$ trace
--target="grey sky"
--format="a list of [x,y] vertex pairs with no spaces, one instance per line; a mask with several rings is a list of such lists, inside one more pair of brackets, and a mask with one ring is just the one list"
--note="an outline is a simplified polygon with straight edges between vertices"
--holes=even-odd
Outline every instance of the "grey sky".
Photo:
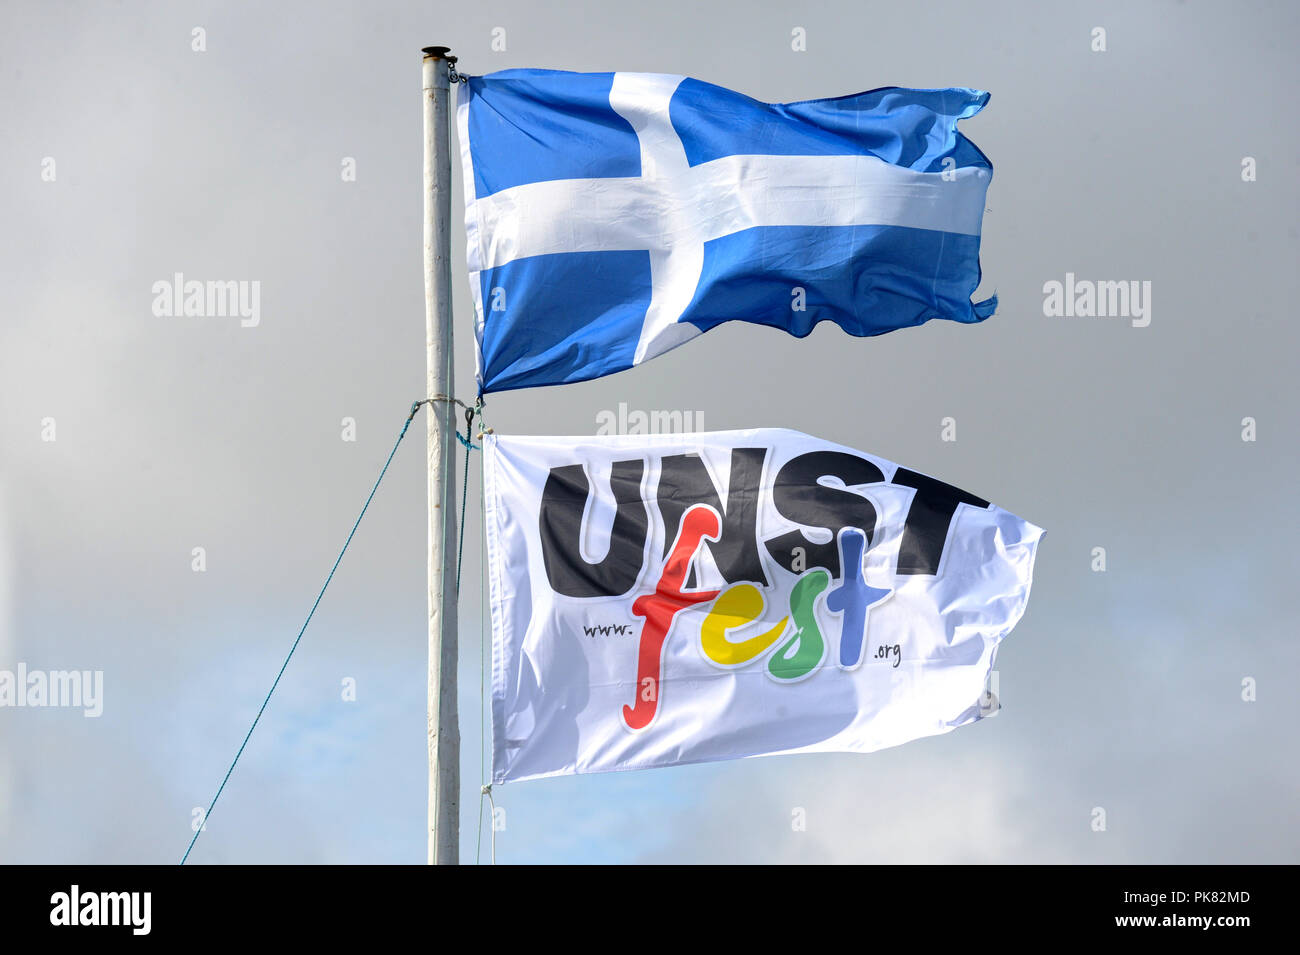
[[[0,255],[4,263],[0,361],[0,668],[103,669],[104,716],[57,709],[0,709],[0,862],[176,862],[266,690],[423,382],[420,46],[450,45],[468,74],[520,66],[685,73],[773,102],[838,95],[885,85],[979,87],[993,92],[986,111],[961,126],[995,164],[984,225],[982,290],[1000,294],[999,313],[978,327],[941,322],[861,341],[825,325],[804,341],[734,322],[632,371],[589,383],[492,397],[487,419],[501,433],[591,433],[602,408],[698,410],[709,429],[792,426],[944,478],[1047,529],[1028,612],[997,658],[1004,710],[993,720],[872,756],[801,756],[516,784],[496,791],[508,823],[497,844],[502,861],[1297,862],[1300,848],[1294,589],[1297,241],[1296,6],[1285,3],[713,3],[666,0],[655,4],[9,3],[0,14]],[[408,439],[192,859],[197,862],[424,860],[425,515],[422,436]],[[476,460],[463,598],[464,858],[473,862],[479,781],[480,554]],[[189,278],[261,282],[261,321],[154,316],[151,286],[179,271]],[[1152,322],[1044,316],[1043,283],[1077,278],[1152,282]],[[455,205],[458,393],[472,397],[473,362],[459,201]],[[792,808],[807,809],[808,832],[791,832]],[[943,417],[956,418],[958,441],[939,440]],[[357,703],[340,700],[343,678],[357,680]],[[356,418],[357,441],[340,440],[342,418]],[[1257,419],[1258,441],[1242,441],[1242,418]],[[807,30],[807,53],[790,49],[793,28]],[[207,572],[190,570],[197,546],[207,549]],[[1090,569],[1097,546],[1107,548],[1107,572]],[[356,159],[356,182],[341,180],[344,157]],[[206,52],[191,50],[193,28],[206,30]],[[1092,831],[1094,807],[1106,809],[1106,832]],[[1242,701],[1245,677],[1257,680],[1257,701]],[[506,51],[491,50],[493,28],[505,28]],[[1246,156],[1257,160],[1257,182],[1240,175]]]

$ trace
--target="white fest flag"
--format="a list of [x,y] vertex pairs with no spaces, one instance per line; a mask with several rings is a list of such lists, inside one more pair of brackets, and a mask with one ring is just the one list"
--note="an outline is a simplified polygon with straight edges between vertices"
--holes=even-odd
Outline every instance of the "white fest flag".
[[997,708],[985,688],[998,646],[1025,611],[1041,529],[979,497],[881,458],[789,430],[758,429],[681,435],[484,438],[487,549],[493,645],[492,692],[494,782],[799,752],[870,752],[973,722]]

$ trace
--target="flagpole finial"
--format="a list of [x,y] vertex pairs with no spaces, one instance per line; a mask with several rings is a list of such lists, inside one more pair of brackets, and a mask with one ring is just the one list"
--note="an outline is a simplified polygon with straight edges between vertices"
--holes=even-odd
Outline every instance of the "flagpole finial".
[[450,48],[445,46],[430,46],[421,49],[426,57],[431,57],[437,59],[442,59],[447,58],[447,54],[450,53]]

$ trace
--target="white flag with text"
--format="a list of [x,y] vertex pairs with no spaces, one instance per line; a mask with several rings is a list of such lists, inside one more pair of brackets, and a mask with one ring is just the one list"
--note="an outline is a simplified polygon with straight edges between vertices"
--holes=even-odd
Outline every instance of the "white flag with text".
[[484,437],[486,518],[493,643],[492,693],[494,781],[652,767],[780,753],[831,751],[868,752],[949,730],[988,715],[997,705],[985,689],[997,648],[1025,611],[1041,529],[966,491],[863,452],[787,430],[760,429],[701,434],[592,437]]

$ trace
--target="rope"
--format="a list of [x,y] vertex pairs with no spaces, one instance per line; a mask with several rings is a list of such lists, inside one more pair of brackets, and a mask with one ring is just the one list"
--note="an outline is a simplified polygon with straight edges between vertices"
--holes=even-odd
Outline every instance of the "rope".
[[[190,843],[180,863],[185,864],[233,772],[300,642],[352,540],[420,406],[435,401],[448,401],[469,409],[463,402],[445,395],[437,395],[413,402],[396,441],[385,462],[325,581],[238,750]],[[463,544],[463,521],[462,517],[462,548]],[[459,560],[457,571],[459,582]]]
[[[486,549],[481,559],[480,602],[480,704],[479,708],[480,724],[480,779],[487,779],[486,696],[485,692],[486,656],[486,623],[485,616],[488,607],[487,584],[487,576],[483,569],[486,562]],[[476,865],[481,864],[483,801],[481,794],[479,805],[478,823],[476,831]],[[480,513],[485,515],[485,488],[484,475],[481,469],[480,482]],[[484,424],[480,411],[480,425]],[[484,432],[491,430],[484,427]]]
[[[464,438],[457,431],[457,438],[465,450],[461,499],[462,503],[460,521],[457,563],[456,592],[459,598],[462,578],[465,520],[468,497],[468,486],[471,450],[481,450],[481,445],[476,445],[470,439],[473,432],[473,420],[477,413],[483,433],[490,433],[491,429],[483,427],[482,400],[481,394],[473,408],[458,402],[465,409],[466,431]],[[487,600],[481,594],[487,577],[481,575],[480,638],[480,777],[486,776],[486,731],[484,683],[485,663],[484,609]],[[491,784],[482,784],[481,789],[482,796],[486,796],[492,807],[491,863],[496,865],[495,848],[495,806],[492,800]],[[481,863],[483,800],[481,795],[476,831],[476,865]]]
[[435,401],[444,401],[454,404],[467,411],[471,410],[471,406],[463,401],[452,396],[440,394],[415,402],[415,406],[431,403]]
[[[488,589],[486,572],[480,574],[480,704],[479,708],[480,724],[480,778],[487,779],[487,699],[485,689],[487,638],[486,631],[488,607]],[[476,836],[476,865],[481,864],[482,831],[484,795],[492,805],[494,817],[495,807],[491,795],[491,783],[484,783],[481,788]],[[494,433],[493,429],[487,425],[481,406],[482,399],[480,395],[478,413],[481,436]],[[485,483],[482,472],[480,478],[480,514],[486,514]],[[495,818],[493,818],[491,863],[495,865]],[[486,562],[486,552],[482,560]]]
[[[481,794],[487,798],[492,810],[492,815],[491,838],[490,842],[491,848],[491,865],[496,866],[496,858],[495,851],[496,843],[495,806],[492,794],[492,786],[489,784],[484,784],[481,788]],[[482,798],[480,801],[480,819],[481,817]]]
[[463,438],[456,432],[459,441],[465,449],[462,491],[461,496],[462,504],[460,516],[459,537],[456,570],[456,593],[458,598],[460,592],[464,542],[465,538],[465,522],[469,473],[470,451],[480,447],[471,441],[473,419],[475,414],[481,407],[481,398],[473,408],[469,407],[465,408],[466,428],[466,434]]

